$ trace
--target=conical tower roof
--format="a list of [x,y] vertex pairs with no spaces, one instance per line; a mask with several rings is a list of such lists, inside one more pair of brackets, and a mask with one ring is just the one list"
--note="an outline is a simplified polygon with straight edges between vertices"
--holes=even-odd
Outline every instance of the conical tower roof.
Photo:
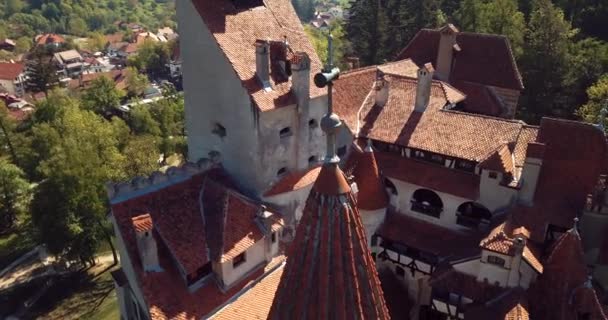
[[352,173],[356,182],[358,187],[357,200],[357,205],[359,209],[368,210],[375,210],[387,207],[388,201],[388,196],[382,183],[378,166],[372,147],[369,142],[363,153],[358,155],[358,162]]
[[339,159],[335,151],[335,140],[336,132],[341,124],[339,118],[331,111],[331,80],[339,74],[339,70],[331,68],[331,60],[323,75],[329,83],[318,82],[323,86],[328,84],[329,113],[321,120],[321,126],[327,136],[327,151],[325,162],[309,195],[293,242],[288,250],[288,258],[269,315],[269,319],[390,319],[374,262],[367,247],[364,228],[350,186],[343,173],[338,166]]

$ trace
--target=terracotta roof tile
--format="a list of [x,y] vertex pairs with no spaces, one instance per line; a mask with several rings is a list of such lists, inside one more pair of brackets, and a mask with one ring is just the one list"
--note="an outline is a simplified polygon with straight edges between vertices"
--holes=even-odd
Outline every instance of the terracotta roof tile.
[[59,43],[65,43],[65,39],[61,36],[57,34],[44,34],[36,37],[36,43],[39,45],[43,45]]
[[264,90],[255,73],[256,60],[254,43],[258,39],[269,39],[275,41],[282,41],[286,38],[291,49],[296,52],[302,51],[307,53],[311,59],[310,90],[311,97],[322,96],[325,92],[313,85],[314,70],[320,70],[322,65],[299,20],[293,8],[289,2],[278,0],[264,0],[264,6],[249,10],[236,10],[232,1],[226,0],[213,1],[209,0],[192,0],[199,14],[210,31],[236,73],[260,110],[265,111],[289,105],[295,103],[295,98],[291,90],[291,85],[290,81],[279,83],[271,80],[272,91],[268,92]]
[[387,207],[388,203],[388,196],[382,183],[378,166],[374,154],[371,150],[365,152],[359,155],[358,162],[352,174],[358,187],[357,200],[357,205],[359,209],[368,210],[374,210]]
[[0,79],[5,80],[14,80],[23,72],[24,68],[24,64],[22,63],[12,63],[0,62]]
[[[456,42],[461,50],[455,52],[450,80],[461,80],[517,90],[523,90],[523,82],[514,59],[507,37],[496,35],[460,32],[456,35]],[[422,29],[398,55],[398,59],[411,58],[418,66],[431,61],[436,66],[440,37],[439,30]]]
[[489,154],[488,157],[480,162],[479,166],[484,169],[506,173],[512,174],[514,171],[513,156],[510,149],[508,144],[505,143],[494,151]]
[[297,172],[293,172],[284,177],[280,180],[273,186],[269,190],[265,192],[264,196],[268,197],[296,190],[312,185],[316,180],[322,167],[319,166],[311,169]]
[[529,143],[535,141],[538,134],[539,127],[533,126],[524,126],[521,131],[517,139],[514,150],[515,162],[515,167],[523,167],[526,155],[526,151]]
[[587,195],[591,193],[596,184],[599,175],[605,171],[605,166],[608,150],[603,133],[592,125],[573,121],[543,118],[535,142],[545,144],[542,166],[532,207],[522,206],[515,206],[512,214],[518,225],[522,225],[529,229],[533,240],[539,242],[544,241],[548,224],[560,227],[567,228],[571,227],[573,219],[578,216],[586,203]]
[[540,251],[534,244],[527,241],[527,237],[529,237],[529,231],[523,227],[513,229],[508,220],[492,230],[489,235],[480,242],[480,247],[484,248],[484,249],[512,256],[516,255],[516,245],[515,240],[517,236],[521,236],[526,239],[526,243],[522,253],[523,259],[533,268],[539,273],[543,273],[543,265],[540,260]]
[[387,63],[377,66],[379,70],[386,74],[390,74],[412,78],[417,78],[417,72],[419,68],[411,59],[406,59]]
[[415,218],[403,213],[393,211],[389,209],[387,214],[385,220],[376,233],[383,238],[406,246],[411,247],[436,256],[439,258],[454,257],[463,257],[480,253],[477,245],[482,237],[482,234],[477,232],[459,232],[447,229],[432,223],[426,222]]
[[[134,269],[137,283],[141,288],[152,319],[198,319],[208,317],[210,313],[231,301],[232,297],[284,261],[284,256],[280,256],[272,260],[266,267],[255,270],[248,276],[226,291],[222,291],[214,281],[209,281],[193,293],[189,291],[184,281],[180,268],[190,273],[211,260],[207,253],[212,244],[220,243],[217,255],[221,257],[223,247],[227,249],[228,255],[243,247],[243,238],[247,241],[260,235],[259,226],[254,223],[244,223],[244,221],[253,221],[247,200],[226,189],[233,185],[222,169],[218,168],[194,176],[184,181],[119,202],[112,205],[112,212]],[[139,259],[132,219],[146,211],[154,222],[154,227],[158,232],[157,241],[162,272],[144,273]],[[221,213],[225,213],[229,226],[220,227],[208,218],[214,214],[206,212],[204,222],[200,205],[201,195],[203,204],[210,204],[205,209],[213,208],[213,204],[217,205]],[[206,181],[214,181],[217,185],[202,188]],[[276,217],[271,221],[273,229],[281,220]],[[221,202],[226,197],[229,202]],[[224,232],[232,233],[225,237]]]
[[471,307],[466,309],[465,316],[466,320],[486,320],[490,319],[505,320],[529,320],[528,303],[525,291],[519,287],[511,289],[482,304],[472,305]]
[[376,152],[375,155],[382,173],[386,176],[438,191],[447,193],[469,199],[477,199],[479,195],[480,176],[470,173],[447,168],[440,166],[386,152]]
[[461,80],[457,81],[452,81],[452,85],[467,96],[465,97],[463,110],[472,113],[498,117],[503,113],[503,107],[498,97],[486,86],[481,84]]
[[151,231],[153,227],[152,217],[148,214],[144,214],[132,218],[132,220],[133,226],[136,232],[140,232]]
[[376,269],[368,248],[361,219],[346,179],[336,165],[325,164],[307,200],[302,218],[297,228],[295,238],[289,249],[289,257],[268,319],[286,319],[290,318],[315,319],[389,319]]
[[358,69],[342,73],[339,79],[334,82],[334,92],[333,97],[334,101],[334,112],[339,115],[345,125],[347,125],[351,131],[357,130],[357,113],[359,109],[370,94],[376,79],[377,69],[375,66]]
[[499,286],[485,282],[481,282],[477,281],[476,277],[472,275],[462,273],[457,271],[451,267],[443,267],[437,269],[433,274],[429,283],[433,288],[435,290],[440,290],[446,292],[458,294],[466,297],[478,303],[484,303],[498,296],[507,290]]
[[213,317],[214,320],[256,319],[263,320],[267,319],[279,283],[284,270],[283,266],[279,268],[268,275],[245,292],[234,301],[218,312]]
[[[432,82],[430,103],[425,112],[414,112],[414,106],[417,84],[417,80],[393,76],[385,76],[390,84],[388,103],[383,107],[376,106],[373,99],[367,99],[360,112],[351,105],[345,106],[338,106],[342,103],[351,103],[347,100],[336,99],[336,112],[346,112],[339,114],[353,131],[360,127],[359,136],[394,144],[420,149],[467,160],[478,161],[482,160],[492,151],[505,142],[515,142],[523,125],[519,122],[447,110],[442,109],[448,101],[444,89],[445,85],[438,81]],[[359,113],[359,121],[356,120]]]

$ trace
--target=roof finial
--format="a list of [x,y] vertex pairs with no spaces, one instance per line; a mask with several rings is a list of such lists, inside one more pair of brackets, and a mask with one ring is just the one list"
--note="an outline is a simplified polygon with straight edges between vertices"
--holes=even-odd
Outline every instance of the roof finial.
[[315,75],[314,80],[316,86],[320,88],[328,87],[328,111],[321,121],[321,127],[327,137],[327,150],[325,159],[325,163],[337,164],[340,160],[336,153],[335,139],[336,133],[341,124],[339,117],[333,113],[333,106],[332,95],[333,81],[339,78],[340,72],[339,68],[333,66],[333,49],[332,40],[333,38],[330,32],[328,35],[328,61],[322,72]]

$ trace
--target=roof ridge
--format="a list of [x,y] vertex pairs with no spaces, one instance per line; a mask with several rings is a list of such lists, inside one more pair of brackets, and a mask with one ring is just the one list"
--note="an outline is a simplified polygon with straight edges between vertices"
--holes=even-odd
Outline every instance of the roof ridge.
[[439,111],[449,112],[451,113],[464,115],[473,117],[484,118],[492,120],[496,120],[498,121],[511,123],[515,124],[519,124],[520,126],[527,125],[523,120],[512,119],[508,119],[497,117],[486,115],[469,113],[463,111],[442,109]]
[[344,76],[348,76],[353,75],[360,73],[369,71],[373,69],[377,69],[379,65],[370,65],[372,66],[367,66],[349,70],[341,72],[340,74],[340,78],[338,80],[342,78],[344,78]]

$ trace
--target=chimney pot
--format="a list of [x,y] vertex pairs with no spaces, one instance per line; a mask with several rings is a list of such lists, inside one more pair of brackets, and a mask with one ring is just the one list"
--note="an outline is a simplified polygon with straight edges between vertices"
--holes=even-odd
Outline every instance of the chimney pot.
[[256,73],[258,78],[263,86],[264,90],[269,91],[271,90],[270,81],[270,70],[269,57],[270,45],[268,41],[262,40],[258,40],[255,42],[256,50]]
[[428,106],[430,99],[431,90],[433,75],[435,71],[431,63],[427,63],[417,71],[417,87],[415,103],[415,111],[424,112]]
[[378,70],[375,85],[375,104],[380,107],[384,107],[388,101],[389,97],[389,82],[385,78],[384,74]]
[[454,25],[449,24],[440,29],[440,40],[438,53],[437,60],[437,69],[438,77],[442,80],[448,80],[450,76],[452,66],[454,50],[456,49],[460,50],[460,48],[456,43],[456,38],[459,31]]

